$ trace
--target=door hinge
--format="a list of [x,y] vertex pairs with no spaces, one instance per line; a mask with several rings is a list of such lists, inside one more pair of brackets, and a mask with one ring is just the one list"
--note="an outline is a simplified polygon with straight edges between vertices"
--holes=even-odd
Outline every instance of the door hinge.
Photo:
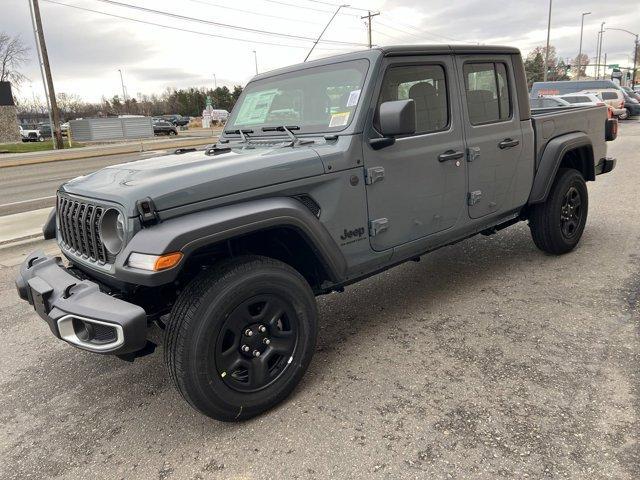
[[467,160],[468,162],[472,162],[476,160],[480,157],[480,147],[468,147],[467,150]]
[[369,221],[369,237],[373,237],[382,232],[388,229],[388,218],[381,218],[379,219]]
[[468,205],[471,206],[475,205],[480,201],[482,194],[481,190],[476,190],[478,191],[469,192],[468,197]]
[[365,183],[368,185],[374,184],[378,181],[383,179],[385,174],[385,169],[382,167],[372,167],[366,169],[365,174]]

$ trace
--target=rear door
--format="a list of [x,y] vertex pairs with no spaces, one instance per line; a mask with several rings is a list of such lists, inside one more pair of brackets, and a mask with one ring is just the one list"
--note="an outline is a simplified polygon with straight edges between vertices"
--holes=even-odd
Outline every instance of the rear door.
[[495,213],[505,212],[517,207],[518,199],[514,198],[514,191],[519,163],[523,154],[523,137],[515,99],[515,81],[511,67],[511,59],[508,55],[457,56],[457,62],[464,115],[464,124],[467,148],[467,167],[469,188],[468,195],[468,210],[470,218],[478,218]]
[[[414,57],[391,57],[384,60],[384,74],[375,91],[375,112],[384,101],[413,99],[416,107],[416,134],[396,138],[395,144],[376,151],[365,141],[364,157],[368,175],[367,195],[371,232],[370,241],[373,249],[379,251],[391,248],[453,227],[461,217],[466,216],[465,207],[466,186],[463,131],[460,110],[457,106],[458,90],[453,59],[450,55],[427,55]],[[369,127],[369,139],[380,136],[375,115]],[[384,224],[385,230],[377,231],[375,226]]]

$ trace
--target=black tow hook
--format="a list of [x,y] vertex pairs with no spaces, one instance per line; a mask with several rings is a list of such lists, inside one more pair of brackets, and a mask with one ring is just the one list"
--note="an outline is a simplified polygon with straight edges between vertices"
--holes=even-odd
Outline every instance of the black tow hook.
[[135,352],[125,353],[127,354],[115,355],[122,360],[130,362],[134,362],[134,359],[152,354],[155,350],[158,345],[148,340],[146,344],[142,349]]

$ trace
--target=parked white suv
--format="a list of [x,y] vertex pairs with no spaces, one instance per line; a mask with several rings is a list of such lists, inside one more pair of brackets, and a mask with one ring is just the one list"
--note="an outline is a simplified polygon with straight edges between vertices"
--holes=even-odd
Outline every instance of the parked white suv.
[[627,110],[624,106],[625,100],[621,89],[597,89],[580,92],[581,93],[593,93],[606,104],[612,107],[614,116],[621,120],[625,120],[630,116]]

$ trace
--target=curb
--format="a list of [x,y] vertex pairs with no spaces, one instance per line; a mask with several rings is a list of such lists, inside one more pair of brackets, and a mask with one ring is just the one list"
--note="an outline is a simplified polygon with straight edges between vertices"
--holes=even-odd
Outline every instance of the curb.
[[215,143],[218,137],[191,137],[169,141],[158,141],[111,145],[105,145],[99,148],[91,147],[84,147],[73,149],[64,150],[60,152],[56,151],[38,152],[22,154],[8,154],[12,156],[5,158],[0,158],[0,169],[10,167],[59,161],[73,160],[104,156],[120,154],[133,153],[153,150],[205,145]]

